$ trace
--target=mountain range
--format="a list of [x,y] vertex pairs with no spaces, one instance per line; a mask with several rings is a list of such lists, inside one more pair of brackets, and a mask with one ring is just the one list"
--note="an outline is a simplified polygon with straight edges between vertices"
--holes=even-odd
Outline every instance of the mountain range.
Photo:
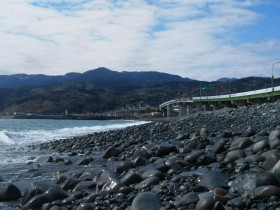
[[[190,97],[200,95],[211,95],[227,93],[230,87],[232,93],[267,87],[270,85],[270,78],[252,77],[240,79],[230,78],[222,78],[217,81],[209,82],[194,80],[170,74],[151,71],[152,72],[118,72],[102,67],[97,69],[84,72],[85,73],[70,73],[60,76],[52,76],[40,74],[36,75],[19,74],[11,75],[0,75],[0,112],[5,113],[11,113],[18,112],[44,114],[59,114],[64,113],[66,109],[70,113],[106,112],[110,110],[117,109],[131,105],[135,105],[148,104],[152,106],[157,106],[161,103],[179,96]],[[205,91],[201,88],[205,83],[215,87],[213,90]],[[274,83],[277,84],[277,79]]]
[[170,74],[151,71],[149,72],[121,72],[113,71],[103,67],[101,67],[94,70],[87,71],[84,73],[68,73],[64,75],[60,76],[52,76],[40,74],[34,75],[21,74],[9,75],[0,75],[0,88],[11,88],[27,86],[50,85],[68,82],[82,82],[89,81],[94,83],[98,88],[113,87],[136,86],[150,85],[163,83],[170,82],[179,82],[192,81],[188,78],[183,78],[179,76]]

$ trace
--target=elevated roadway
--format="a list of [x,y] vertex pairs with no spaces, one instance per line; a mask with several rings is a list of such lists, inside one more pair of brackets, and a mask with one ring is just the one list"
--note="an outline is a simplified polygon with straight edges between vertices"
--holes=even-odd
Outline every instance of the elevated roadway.
[[280,86],[276,86],[278,87],[261,89],[257,90],[231,94],[220,95],[210,96],[201,96],[190,98],[179,98],[162,103],[159,107],[162,112],[164,117],[171,117],[178,116],[180,117],[195,112],[215,110],[225,107],[240,107],[252,104],[259,104],[274,101],[280,99]]

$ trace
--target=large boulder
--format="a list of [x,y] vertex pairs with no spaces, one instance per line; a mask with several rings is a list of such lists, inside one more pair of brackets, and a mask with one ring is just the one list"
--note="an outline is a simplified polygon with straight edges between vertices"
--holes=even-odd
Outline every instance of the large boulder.
[[102,157],[105,159],[107,159],[111,157],[115,157],[120,156],[118,155],[122,152],[120,150],[113,146],[111,147],[109,147],[106,151],[104,155]]
[[11,201],[19,199],[21,197],[21,193],[20,191],[15,185],[11,184],[6,184],[8,185],[1,186],[0,189],[0,202],[7,201]]

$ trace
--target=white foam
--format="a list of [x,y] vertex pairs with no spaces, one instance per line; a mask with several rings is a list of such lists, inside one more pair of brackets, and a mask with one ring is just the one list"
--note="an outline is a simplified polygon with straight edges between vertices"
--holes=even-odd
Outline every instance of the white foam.
[[119,124],[115,124],[113,120],[111,124],[91,126],[75,127],[64,128],[60,129],[46,130],[35,130],[15,131],[7,132],[3,134],[2,138],[0,132],[0,141],[5,142],[11,144],[16,144],[20,145],[36,143],[47,142],[52,140],[56,140],[70,138],[72,137],[84,135],[96,132],[100,132],[104,131],[120,129],[130,126],[143,124],[148,122],[141,121],[137,122],[138,121],[129,121],[123,122]]
[[1,131],[0,132],[0,144],[3,144],[10,145],[14,144],[14,141],[11,139],[7,133],[9,133],[5,130]]

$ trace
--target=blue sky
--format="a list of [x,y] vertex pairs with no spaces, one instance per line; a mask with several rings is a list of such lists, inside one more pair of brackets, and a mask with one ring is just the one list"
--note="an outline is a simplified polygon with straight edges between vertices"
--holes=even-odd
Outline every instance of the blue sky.
[[[82,72],[103,66],[118,71],[159,71],[196,79],[211,81],[222,77],[271,76],[271,67],[273,63],[280,61],[280,14],[280,2],[272,0],[132,0],[10,0],[0,2],[0,74],[13,74],[17,73],[61,75],[70,72]],[[275,76],[280,78],[280,65],[275,65]]]

